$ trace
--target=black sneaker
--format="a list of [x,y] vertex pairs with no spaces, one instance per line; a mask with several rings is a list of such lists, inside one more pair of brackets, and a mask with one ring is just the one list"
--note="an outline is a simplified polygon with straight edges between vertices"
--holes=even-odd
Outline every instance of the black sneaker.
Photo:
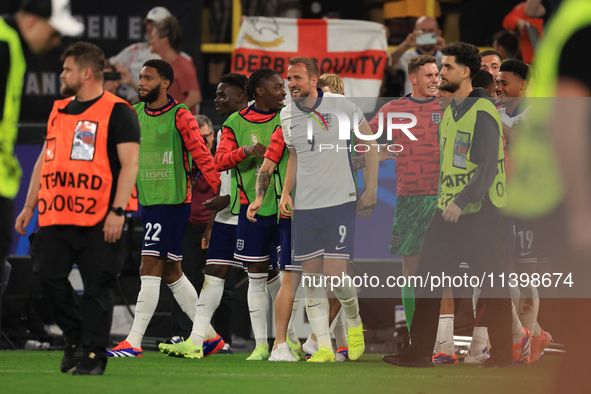
[[92,351],[85,350],[84,355],[81,361],[71,374],[73,375],[103,375],[106,368],[107,360],[106,353],[104,349],[96,349]]
[[406,351],[396,355],[387,355],[382,357],[383,361],[394,365],[408,367],[414,367],[421,368],[430,367],[434,367],[431,356],[429,356],[422,358],[411,352]]
[[482,363],[479,367],[480,368],[512,368],[514,364],[512,359],[506,362],[502,362],[492,357],[490,357]]
[[62,373],[71,372],[77,365],[81,361],[83,354],[83,350],[80,344],[73,343],[69,343],[64,346],[64,356],[61,362],[60,366],[60,370]]

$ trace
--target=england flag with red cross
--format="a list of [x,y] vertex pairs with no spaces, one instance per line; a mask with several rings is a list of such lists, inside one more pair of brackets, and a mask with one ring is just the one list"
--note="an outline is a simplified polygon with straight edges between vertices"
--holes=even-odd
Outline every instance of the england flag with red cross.
[[232,72],[242,73],[248,76],[258,68],[267,67],[276,70],[285,80],[287,72],[288,59],[295,56],[303,56],[317,60],[321,75],[329,72],[338,75],[344,82],[346,95],[350,97],[378,97],[387,58],[387,46],[386,33],[383,25],[372,22],[352,20],[275,18],[261,17],[248,17],[243,21],[235,47],[232,62]]

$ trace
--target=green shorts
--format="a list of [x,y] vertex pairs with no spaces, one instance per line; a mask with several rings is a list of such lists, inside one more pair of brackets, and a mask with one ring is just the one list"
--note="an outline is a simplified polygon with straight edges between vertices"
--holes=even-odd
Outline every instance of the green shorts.
[[405,256],[414,256],[419,254],[422,244],[423,237],[432,219],[437,203],[437,195],[416,195],[414,196],[397,196],[397,197],[390,249],[390,253]]

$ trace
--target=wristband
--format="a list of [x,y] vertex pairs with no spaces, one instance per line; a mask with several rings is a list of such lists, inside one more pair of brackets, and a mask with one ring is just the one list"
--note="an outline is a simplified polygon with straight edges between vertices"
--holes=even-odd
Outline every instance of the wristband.
[[248,156],[245,152],[245,147],[247,146],[243,146],[242,149],[243,154],[246,156]]
[[24,208],[29,208],[34,211],[35,211],[35,208],[33,206],[29,205],[26,205],[25,203]]

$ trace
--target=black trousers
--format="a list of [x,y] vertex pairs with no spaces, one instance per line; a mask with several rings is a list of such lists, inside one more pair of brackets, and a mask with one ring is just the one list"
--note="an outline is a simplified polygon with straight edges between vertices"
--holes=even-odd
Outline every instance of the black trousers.
[[[491,342],[491,356],[500,361],[510,362],[512,358],[511,303],[508,287],[502,288],[497,276],[504,271],[505,259],[505,222],[498,210],[486,197],[480,212],[461,216],[457,224],[445,222],[441,215],[442,211],[437,209],[430,225],[424,237],[416,273],[425,280],[430,276],[452,275],[457,269],[461,261],[468,261],[473,275],[481,278],[484,273],[488,276],[491,272],[497,280],[492,288],[489,280],[484,281],[480,298],[487,308],[489,319],[489,334]],[[429,280],[424,286],[415,288],[416,296],[416,307],[411,327],[411,349],[423,358],[432,355],[436,337],[443,286],[431,289]]]
[[[0,305],[2,301],[2,292],[6,289],[3,289],[5,266],[5,258],[8,254],[10,246],[13,226],[14,222],[13,214],[14,204],[13,200],[0,196]],[[0,306],[0,331],[2,330],[1,305]]]
[[[120,240],[116,243],[108,243],[104,241],[103,222],[93,227],[61,226],[41,227],[35,237],[32,246],[32,256],[38,268],[43,291],[47,298],[57,325],[62,329],[68,343],[79,343],[86,349],[105,351],[110,344],[109,338],[112,321],[115,288],[117,277],[122,268],[124,260]],[[74,263],[77,264],[84,284],[84,291],[80,301],[69,281],[68,276]]]
[[[13,211],[14,207],[14,203],[12,199],[8,199],[0,196],[0,267],[4,267],[4,258],[8,255],[14,224]],[[1,283],[3,268],[0,272],[0,283]]]
[[[207,250],[201,249],[201,242],[206,226],[201,226],[188,222],[186,228],[184,236],[182,268],[185,275],[193,285],[199,294],[201,290],[204,282],[204,272],[207,256]],[[231,344],[232,322],[235,286],[236,282],[236,269],[231,268],[226,278],[221,302],[212,319],[212,325],[227,344]],[[177,302],[173,298],[172,313],[172,323],[171,336],[180,336],[186,339],[190,336],[192,329],[192,321],[181,309]]]

